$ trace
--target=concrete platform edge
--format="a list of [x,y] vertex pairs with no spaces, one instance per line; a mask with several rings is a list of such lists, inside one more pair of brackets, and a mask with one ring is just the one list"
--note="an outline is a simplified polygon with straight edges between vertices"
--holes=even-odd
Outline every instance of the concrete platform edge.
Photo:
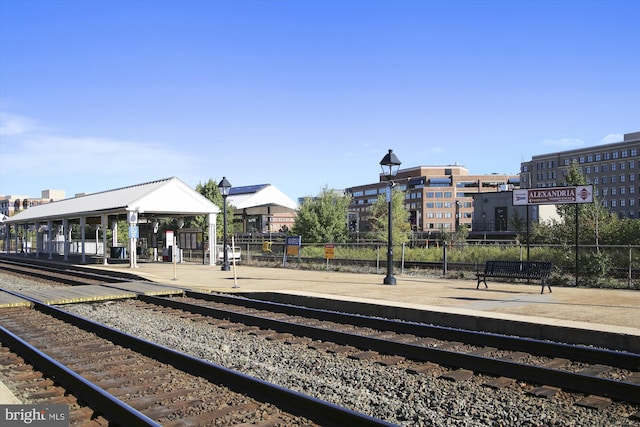
[[298,305],[394,319],[394,318],[423,323],[473,330],[481,330],[492,333],[514,335],[543,340],[550,340],[572,344],[581,344],[636,353],[640,353],[640,336],[629,333],[617,333],[599,329],[592,324],[581,324],[573,327],[564,320],[560,326],[547,322],[548,319],[524,317],[518,319],[512,315],[508,318],[496,316],[483,312],[476,315],[468,310],[444,310],[440,307],[428,307],[413,308],[402,304],[387,302],[380,304],[370,301],[356,300],[352,297],[345,299],[334,296],[329,297],[318,294],[301,295],[288,292],[234,292],[233,294],[255,299],[271,301],[285,304]]

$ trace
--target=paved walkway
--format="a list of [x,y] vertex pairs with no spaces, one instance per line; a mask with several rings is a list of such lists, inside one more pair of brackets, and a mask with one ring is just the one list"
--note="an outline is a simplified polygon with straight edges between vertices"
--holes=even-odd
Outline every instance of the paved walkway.
[[489,289],[476,289],[476,281],[396,275],[397,285],[383,285],[384,275],[298,270],[291,268],[273,268],[239,265],[230,271],[221,271],[220,266],[211,266],[198,264],[140,263],[137,268],[131,269],[128,264],[94,265],[90,267],[127,271],[155,281],[187,289],[227,292],[279,292],[303,295],[319,295],[330,298],[365,301],[446,312],[462,312],[479,316],[527,320],[545,324],[561,324],[578,328],[610,331],[640,336],[640,290],[625,290],[552,287],[553,293],[540,294],[541,285],[513,284],[488,281]]

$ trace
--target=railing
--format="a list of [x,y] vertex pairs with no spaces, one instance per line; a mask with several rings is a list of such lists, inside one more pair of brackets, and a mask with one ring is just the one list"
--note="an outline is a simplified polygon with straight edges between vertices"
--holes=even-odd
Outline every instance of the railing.
[[[432,241],[394,247],[394,262],[400,269],[399,273],[426,271],[436,272],[440,275],[465,277],[481,268],[487,260],[552,261],[555,268],[550,282],[555,285],[601,287],[610,287],[640,289],[640,245],[583,245],[578,247],[578,256],[576,257],[576,247],[569,245],[527,245],[512,241],[485,241],[480,240],[461,243],[447,243]],[[307,244],[303,242],[300,252],[300,263],[328,264],[328,268],[345,269],[349,266],[354,267],[366,267],[380,274],[386,267],[386,243],[377,242],[334,244],[333,252],[335,258],[326,261],[323,244]],[[269,263],[274,266],[282,263],[286,250],[284,241],[266,241],[260,242],[236,242],[237,246],[243,249],[243,263]],[[298,262],[298,256],[288,256],[287,261]]]

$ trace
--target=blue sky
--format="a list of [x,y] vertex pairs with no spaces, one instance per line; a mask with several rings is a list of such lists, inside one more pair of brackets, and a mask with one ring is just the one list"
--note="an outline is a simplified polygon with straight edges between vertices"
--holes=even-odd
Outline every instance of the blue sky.
[[640,0],[449,0],[345,0],[251,1],[243,0],[0,0],[0,193],[37,197],[43,189],[62,189],[69,196],[83,192],[95,192],[175,176],[192,186],[226,176],[234,186],[271,183],[293,198],[318,194],[324,187],[343,188],[377,181],[382,157],[391,147],[405,166],[461,164],[473,174],[519,172],[520,163],[538,154],[620,141],[624,133],[640,131]]

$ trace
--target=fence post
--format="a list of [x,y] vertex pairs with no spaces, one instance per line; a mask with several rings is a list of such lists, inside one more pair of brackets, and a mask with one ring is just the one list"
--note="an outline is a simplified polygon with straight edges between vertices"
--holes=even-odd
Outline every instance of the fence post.
[[629,254],[628,279],[628,287],[631,288],[632,288],[632,249],[630,243],[628,246],[629,250]]
[[401,265],[401,271],[400,273],[401,275],[404,274],[404,269],[405,251],[405,243],[402,243],[402,248]]
[[443,241],[443,277],[446,277],[447,273],[447,242],[445,241]]

